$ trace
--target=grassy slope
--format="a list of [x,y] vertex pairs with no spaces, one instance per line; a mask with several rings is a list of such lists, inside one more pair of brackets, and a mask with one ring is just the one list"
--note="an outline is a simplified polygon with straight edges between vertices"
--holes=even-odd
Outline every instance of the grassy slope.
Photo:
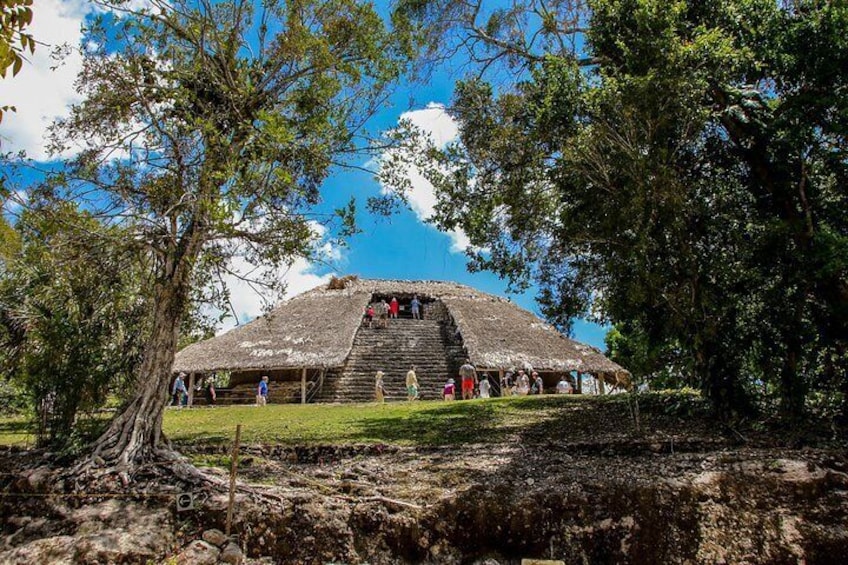
[[436,402],[336,405],[271,405],[261,408],[246,406],[198,410],[170,410],[165,419],[165,433],[176,442],[225,443],[233,437],[236,424],[242,423],[242,438],[245,443],[256,443],[289,445],[300,444],[320,444],[325,445],[382,443],[402,445],[447,445],[468,441],[499,440],[521,421],[535,421],[545,417],[546,408],[527,399],[491,399],[486,401],[456,402],[450,403]]
[[[164,423],[165,433],[177,443],[228,443],[233,439],[236,424],[242,424],[243,443],[282,444],[387,444],[421,446],[510,441],[520,436],[522,441],[578,440],[593,436],[602,436],[607,440],[632,435],[634,428],[631,407],[627,396],[587,397],[542,396],[466,401],[338,405],[270,405],[265,407],[243,406],[167,410]],[[705,422],[703,418],[688,418],[696,414],[702,415],[703,403],[694,395],[654,393],[640,397],[642,428],[671,431]],[[0,445],[33,444],[32,436],[27,437],[29,427],[22,419],[0,419]]]
[[0,446],[18,446],[33,445],[35,440],[32,423],[21,417],[10,417],[4,416],[0,418]]

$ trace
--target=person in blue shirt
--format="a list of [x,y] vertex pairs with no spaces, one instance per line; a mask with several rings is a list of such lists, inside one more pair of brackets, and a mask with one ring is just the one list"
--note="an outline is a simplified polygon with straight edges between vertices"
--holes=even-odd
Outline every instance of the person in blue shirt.
[[268,387],[269,377],[263,375],[258,386],[256,400],[257,406],[265,406],[267,403],[268,391]]
[[173,400],[173,405],[177,406],[181,406],[185,404],[187,400],[187,389],[183,379],[185,375],[184,373],[179,373],[175,380],[171,389],[171,393]]
[[412,300],[410,305],[413,319],[421,319],[420,314],[420,308],[421,304],[416,294]]

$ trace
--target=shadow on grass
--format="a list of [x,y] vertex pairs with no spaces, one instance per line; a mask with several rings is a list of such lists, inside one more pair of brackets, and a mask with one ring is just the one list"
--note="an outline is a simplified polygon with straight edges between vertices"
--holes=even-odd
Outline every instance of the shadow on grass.
[[349,430],[344,436],[345,440],[353,442],[372,442],[376,440],[387,443],[397,443],[418,446],[445,446],[469,443],[479,443],[503,438],[505,430],[499,426],[503,422],[502,413],[497,404],[490,402],[465,402],[458,401],[448,404],[436,404],[431,408],[416,411],[402,417],[395,415],[365,419],[356,429]]
[[31,422],[24,420],[8,420],[4,421],[0,421],[0,435],[13,434],[17,434],[21,435],[34,433],[34,427]]

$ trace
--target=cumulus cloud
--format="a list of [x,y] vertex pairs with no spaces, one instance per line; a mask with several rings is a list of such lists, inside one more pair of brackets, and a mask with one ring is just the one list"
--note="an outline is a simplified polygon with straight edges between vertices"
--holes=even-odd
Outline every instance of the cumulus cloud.
[[[33,23],[26,31],[31,34],[38,43],[34,54],[26,54],[27,61],[17,76],[12,77],[10,71],[5,79],[0,80],[0,105],[14,106],[17,111],[5,113],[0,128],[0,142],[4,151],[26,151],[27,156],[37,161],[46,161],[49,157],[45,149],[45,135],[48,127],[55,119],[67,116],[69,107],[81,99],[75,88],[74,82],[82,68],[82,56],[76,48],[80,46],[82,38],[82,26],[86,17],[104,9],[86,0],[39,0],[33,7]],[[59,62],[51,57],[52,49],[66,45],[74,48]],[[147,0],[135,0],[123,6],[126,10],[149,9],[153,7]]]
[[[443,148],[458,137],[458,124],[447,112],[442,104],[431,102],[423,109],[404,112],[400,117],[401,121],[408,121],[427,134],[436,147]],[[410,189],[407,196],[410,206],[417,217],[423,221],[430,219],[434,214],[436,199],[434,188],[417,167],[411,166],[406,170],[406,175],[410,183]],[[459,253],[464,251],[471,244],[466,234],[460,230],[454,230],[447,233],[451,240],[451,251]]]
[[16,111],[5,114],[0,130],[4,150],[25,150],[29,156],[39,161],[47,160],[44,137],[47,128],[56,118],[67,115],[68,107],[79,100],[73,84],[82,66],[82,56],[74,50],[54,71],[57,62],[50,57],[51,48],[65,44],[78,47],[81,37],[81,27],[86,15],[92,11],[89,3],[84,0],[41,0],[35,5],[32,25],[28,30],[39,43],[34,54],[28,56],[28,61],[17,76],[0,80],[0,104],[16,106]]

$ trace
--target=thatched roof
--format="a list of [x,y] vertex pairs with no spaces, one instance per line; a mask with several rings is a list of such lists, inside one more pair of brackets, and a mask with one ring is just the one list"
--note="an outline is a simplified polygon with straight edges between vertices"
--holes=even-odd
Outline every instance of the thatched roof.
[[566,372],[576,370],[587,373],[628,373],[625,369],[605,357],[596,349],[568,338],[533,314],[502,298],[480,294],[473,297],[453,297],[444,300],[455,321],[463,339],[463,344],[475,365],[482,368],[520,368],[529,366],[536,370],[549,370]]
[[342,367],[349,353],[365,307],[374,295],[418,296],[442,300],[454,320],[472,362],[480,368],[492,369],[531,366],[537,370],[560,371],[576,370],[587,373],[606,373],[609,381],[629,374],[626,370],[606,358],[593,348],[562,336],[557,330],[531,313],[504,299],[460,284],[437,281],[355,280],[347,283],[346,288],[332,290],[322,286],[285,301],[268,314],[220,336],[189,346],[177,354],[174,371],[209,372],[219,370],[241,371],[254,369],[321,368]]

